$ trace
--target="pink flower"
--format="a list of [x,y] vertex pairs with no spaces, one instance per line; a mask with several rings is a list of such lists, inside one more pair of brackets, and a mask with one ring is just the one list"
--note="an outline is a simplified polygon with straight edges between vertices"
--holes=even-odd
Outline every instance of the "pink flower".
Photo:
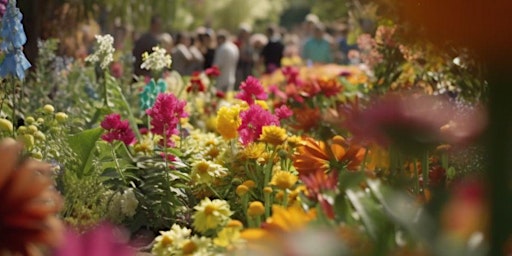
[[135,254],[134,250],[127,245],[120,242],[118,236],[115,236],[113,227],[104,224],[93,230],[81,235],[68,229],[66,236],[66,241],[61,248],[58,248],[53,255],[60,256],[66,256],[70,255],[79,256],[93,255],[110,256],[118,255],[121,256],[134,256]]
[[290,117],[293,115],[293,111],[285,105],[282,105],[274,110],[275,114],[280,120],[289,118]]
[[240,115],[242,122],[238,129],[240,140],[243,145],[247,145],[252,142],[259,138],[262,132],[262,126],[275,125],[279,126],[280,124],[278,117],[265,110],[260,106],[256,104],[252,104],[250,108],[240,113]]
[[284,92],[278,88],[279,87],[275,85],[271,85],[269,86],[268,87],[268,91],[272,94],[279,99],[284,102],[286,101],[288,97],[285,92]]
[[283,67],[281,70],[282,73],[285,77],[287,81],[287,84],[293,84],[299,86],[301,86],[303,82],[299,77],[299,69],[296,67],[289,66],[287,67]]
[[260,100],[264,100],[268,98],[268,96],[265,91],[259,80],[254,77],[250,76],[241,84],[240,88],[241,90],[236,96],[236,98],[239,99],[246,101],[250,106],[254,103],[255,99]]
[[186,102],[178,100],[173,94],[169,93],[170,94],[159,94],[153,107],[145,111],[151,118],[151,133],[156,134],[163,136],[166,141],[167,146],[171,147],[175,145],[171,139],[170,139],[172,135],[179,133],[177,128],[181,118],[187,117],[188,115],[185,111]]
[[117,140],[117,141],[121,141],[127,145],[133,144],[136,141],[135,136],[129,125],[129,122],[126,120],[122,121],[119,114],[114,113],[109,115],[105,116],[105,118],[101,123],[101,127],[108,132],[102,135],[102,139],[110,143],[112,143]]

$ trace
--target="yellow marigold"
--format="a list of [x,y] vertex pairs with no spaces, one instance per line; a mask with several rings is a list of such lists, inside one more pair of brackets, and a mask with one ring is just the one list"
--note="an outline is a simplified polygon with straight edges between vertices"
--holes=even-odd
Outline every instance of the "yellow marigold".
[[257,217],[263,215],[265,212],[265,208],[262,202],[256,201],[252,202],[251,202],[248,208],[247,213],[249,216],[253,217]]
[[278,171],[276,172],[275,172],[270,183],[272,185],[273,185],[282,190],[289,189],[297,182],[298,178],[297,176],[287,171]]
[[223,138],[227,140],[237,138],[238,134],[237,130],[241,123],[241,120],[239,116],[240,111],[240,107],[237,105],[230,107],[221,107],[217,114],[217,131],[221,134]]
[[287,138],[287,134],[285,129],[277,126],[264,126],[262,129],[262,133],[259,139],[263,142],[271,144],[275,146],[281,145],[281,144],[285,142]]
[[253,144],[249,144],[247,147],[246,146],[242,152],[243,157],[244,157],[248,159],[257,159],[261,157],[265,150],[265,145],[261,143],[251,143]]
[[136,144],[135,144],[134,148],[135,152],[139,153],[148,154],[152,153],[154,148],[154,143],[152,139],[148,137],[144,137],[143,139]]
[[229,221],[229,217],[234,213],[230,209],[229,205],[226,201],[218,199],[210,200],[209,198],[205,198],[196,206],[194,208],[196,211],[193,216],[193,225],[196,230],[203,233],[211,229],[215,229]]

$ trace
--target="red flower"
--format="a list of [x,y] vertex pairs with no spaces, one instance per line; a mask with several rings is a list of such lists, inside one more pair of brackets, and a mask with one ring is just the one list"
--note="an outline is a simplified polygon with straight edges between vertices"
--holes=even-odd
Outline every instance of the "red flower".
[[329,78],[321,78],[323,79],[319,79],[315,82],[317,82],[320,89],[320,92],[324,94],[327,97],[331,97],[336,95],[341,92],[343,88],[342,87],[338,80],[335,78],[327,79]]
[[220,71],[218,67],[214,65],[214,66],[211,67],[206,69],[205,72],[205,74],[209,77],[218,77],[220,75]]
[[217,98],[224,99],[225,97],[225,93],[222,91],[216,91],[215,95]]
[[207,89],[206,88],[200,76],[200,73],[198,72],[194,72],[191,77],[190,80],[189,85],[186,90],[188,92],[195,92],[195,93],[199,92],[203,92]]
[[288,84],[293,84],[297,86],[301,86],[303,82],[299,77],[299,70],[297,67],[287,66],[289,67],[285,67],[281,68],[281,71],[284,76],[285,76],[287,83]]
[[106,116],[105,115],[105,119],[101,122],[101,127],[108,132],[101,136],[103,140],[108,141],[106,142],[112,143],[115,141],[121,141],[127,145],[133,144],[136,140],[135,135],[131,129],[127,120],[122,121],[119,114],[114,113]]
[[319,202],[325,213],[327,217],[332,219],[336,216],[334,216],[333,200],[326,197],[325,192],[332,192],[336,190],[338,181],[338,172],[334,171],[327,173],[320,169],[317,169],[313,172],[304,174],[299,176],[299,177],[305,185],[307,189],[307,197],[315,202]]

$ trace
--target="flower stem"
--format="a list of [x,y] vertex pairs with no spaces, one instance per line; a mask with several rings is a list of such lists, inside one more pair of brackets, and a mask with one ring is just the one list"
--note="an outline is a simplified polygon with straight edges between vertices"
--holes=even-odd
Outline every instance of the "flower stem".
[[111,144],[111,153],[114,160],[115,165],[117,173],[118,173],[126,186],[128,186],[128,183],[121,169],[115,152],[114,146],[115,145]]
[[[16,84],[13,77],[12,79],[11,77],[12,87],[12,106],[13,104],[12,111],[12,122],[14,127],[18,126],[17,125],[16,112],[17,105],[16,104]],[[14,128],[13,131],[13,137],[17,136],[16,135],[16,128]]]
[[418,170],[417,165],[417,160],[415,159],[413,160],[414,176],[415,183],[414,192],[417,194],[419,194],[420,191],[419,178]]
[[422,170],[423,184],[423,188],[424,192],[428,187],[429,181],[429,160],[428,151],[425,151],[423,155],[422,156],[421,162]]

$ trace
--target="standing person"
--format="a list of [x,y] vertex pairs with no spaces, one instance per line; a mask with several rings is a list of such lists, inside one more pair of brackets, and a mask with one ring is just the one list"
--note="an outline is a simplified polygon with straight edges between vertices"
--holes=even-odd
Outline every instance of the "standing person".
[[203,69],[204,62],[204,58],[201,51],[200,52],[201,45],[201,41],[199,40],[199,36],[191,38],[191,42],[189,47],[189,51],[190,51],[192,57],[191,62],[188,68],[187,74],[191,74],[197,71],[202,71]]
[[211,29],[206,29],[204,33],[200,35],[200,39],[202,42],[202,46],[201,51],[203,55],[204,61],[203,69],[207,69],[211,67],[212,67],[214,59],[216,47],[215,46],[215,35],[213,30]]
[[137,76],[149,76],[151,75],[149,70],[144,70],[140,67],[143,61],[142,58],[142,54],[145,52],[152,52],[152,48],[158,45],[159,43],[158,37],[161,32],[162,26],[162,19],[158,16],[152,16],[150,22],[150,31],[144,34],[136,41],[132,52],[135,59],[134,64],[134,74]]
[[268,42],[262,50],[261,55],[261,60],[264,64],[265,68],[265,73],[271,73],[277,69],[281,67],[281,60],[283,56],[284,44],[282,43],[280,34],[276,26],[269,26],[266,31],[266,34],[268,38]]
[[182,75],[188,75],[190,65],[193,59],[193,57],[188,47],[190,43],[189,37],[185,32],[181,32],[176,35],[176,44],[172,51],[171,55],[173,60],[172,69],[176,71]]
[[239,57],[239,52],[238,48],[234,43],[229,40],[229,33],[226,31],[220,31],[217,36],[218,47],[215,53],[214,60],[214,65],[218,66],[220,71],[220,75],[217,79],[217,89],[225,92],[234,90],[235,83],[236,79],[236,69]]
[[331,49],[331,44],[325,39],[324,35],[325,31],[325,27],[320,23],[316,23],[314,30],[314,36],[308,40],[307,40],[303,50],[303,59],[308,62],[317,63],[330,63],[333,61]]
[[[250,43],[251,31],[252,30],[250,26],[246,24],[242,24],[239,29],[238,37],[235,43],[239,49],[240,56],[237,67],[237,80],[236,85],[238,85],[248,77],[248,76],[252,75],[253,65],[254,67],[254,61],[253,57],[254,49]],[[235,89],[238,89],[237,86],[235,86]]]

